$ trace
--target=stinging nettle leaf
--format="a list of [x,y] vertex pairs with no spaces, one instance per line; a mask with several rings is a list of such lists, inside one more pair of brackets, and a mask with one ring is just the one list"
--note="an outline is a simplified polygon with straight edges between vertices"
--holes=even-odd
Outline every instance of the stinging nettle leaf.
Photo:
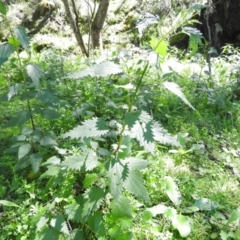
[[20,145],[18,152],[18,158],[19,160],[26,156],[30,151],[31,149],[31,145],[27,143],[27,144]]
[[81,126],[77,126],[77,127],[62,135],[64,137],[62,138],[66,138],[69,137],[73,139],[73,138],[98,137],[102,136],[108,133],[109,129],[109,128],[104,120],[97,118],[92,118],[94,119],[87,120],[83,122]]
[[29,43],[29,39],[27,35],[26,30],[24,27],[20,26],[15,28],[14,27],[14,31],[18,39],[22,45],[24,49],[29,50],[30,50]]
[[35,86],[39,87],[40,85],[40,77],[41,79],[44,75],[44,73],[40,66],[37,64],[30,64],[26,66],[27,72],[30,77],[32,80]]
[[170,91],[176,95],[185,103],[191,108],[194,110],[195,110],[195,109],[187,99],[183,93],[181,89],[178,84],[177,84],[173,82],[163,82],[163,86]]
[[63,216],[61,215],[59,215],[51,219],[50,224],[50,225],[58,231],[63,233],[69,235],[69,230],[65,220]]
[[128,173],[128,168],[127,164],[123,164],[119,161],[117,161],[111,160],[108,167],[108,176],[110,184],[109,189],[110,187],[110,192],[114,199],[118,199],[121,196],[123,188],[123,183],[127,177]]
[[38,172],[40,165],[40,164],[42,160],[42,158],[40,154],[38,153],[33,153],[35,154],[31,154],[30,157],[30,161],[32,168],[33,172],[36,173]]
[[149,202],[149,198],[147,190],[144,185],[144,181],[142,175],[139,171],[133,170],[129,170],[129,173],[127,178],[124,182],[124,186],[128,191],[146,202]]
[[14,46],[11,45],[7,43],[3,43],[5,44],[1,44],[0,47],[0,66],[5,62],[7,61],[10,56],[15,50]]
[[89,171],[97,167],[98,163],[97,155],[96,155],[95,151],[89,149],[87,150],[86,150],[82,153],[76,156],[69,156],[60,164],[68,169],[69,169],[85,171]]

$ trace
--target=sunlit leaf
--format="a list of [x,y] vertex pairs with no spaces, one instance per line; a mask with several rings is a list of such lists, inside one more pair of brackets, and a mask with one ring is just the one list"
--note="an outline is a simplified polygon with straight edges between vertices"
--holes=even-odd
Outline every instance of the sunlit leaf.
[[69,235],[69,230],[65,220],[63,216],[64,215],[59,215],[51,219],[50,224],[53,228],[60,232],[65,233],[63,234]]
[[42,216],[39,220],[37,224],[37,229],[35,230],[40,231],[45,225],[46,227],[47,221],[48,223],[48,218],[47,218],[44,216]]
[[10,37],[9,39],[8,37],[8,42],[9,44],[15,46],[13,47],[18,48],[21,44],[19,40],[15,37]]
[[166,56],[168,49],[168,44],[167,42],[163,40],[159,40],[155,38],[151,38],[150,43],[151,46],[154,51],[160,55],[164,57],[165,56]]
[[0,200],[0,205],[6,206],[9,207],[20,207],[18,205],[10,201],[6,200]]
[[180,87],[176,83],[172,82],[163,82],[163,86],[170,91],[176,95],[185,103],[191,108],[194,110],[195,110],[195,109],[187,99],[183,93]]
[[44,75],[44,73],[40,66],[37,64],[30,64],[26,66],[27,72],[30,77],[32,80],[35,86],[40,86],[40,77],[41,79]]
[[165,178],[166,182],[165,181],[166,192],[171,201],[176,205],[179,205],[181,201],[181,195],[176,184],[172,178],[168,176],[168,177]]
[[171,219],[174,227],[177,228],[182,238],[183,236],[184,238],[188,236],[191,232],[191,228],[190,223],[188,219],[188,217],[181,215],[177,215],[176,218],[173,218]]
[[63,166],[67,168],[68,169],[87,171],[94,169],[98,164],[98,159],[96,154],[95,151],[88,149],[89,150],[85,150],[83,153],[79,154],[80,155],[66,157],[66,159],[60,164]]
[[87,120],[83,122],[81,126],[78,126],[66,133],[62,135],[64,138],[69,137],[73,139],[74,138],[96,137],[99,137],[106,134],[109,130],[109,128],[105,121],[101,119],[97,118],[92,118],[94,119]]
[[102,63],[94,65],[94,66],[78,72],[72,74],[65,77],[63,78],[79,79],[83,78],[87,76],[96,77],[105,77],[109,75],[122,73],[122,69],[121,66],[111,62],[102,62]]

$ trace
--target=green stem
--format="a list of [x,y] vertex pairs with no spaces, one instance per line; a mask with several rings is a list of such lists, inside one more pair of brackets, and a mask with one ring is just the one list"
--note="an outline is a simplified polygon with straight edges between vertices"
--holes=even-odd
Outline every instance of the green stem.
[[[132,100],[133,101],[130,101],[127,112],[128,113],[132,111],[132,108],[134,104],[136,98],[139,91],[142,86],[142,81],[144,77],[149,66],[149,62],[147,62],[142,73],[141,77],[140,77],[136,88],[133,95]],[[125,130],[127,125],[126,120],[123,125],[122,129],[119,135],[120,135],[117,147],[115,151],[114,150],[115,158],[117,158],[117,155],[120,148],[122,144],[123,138],[123,134]]]

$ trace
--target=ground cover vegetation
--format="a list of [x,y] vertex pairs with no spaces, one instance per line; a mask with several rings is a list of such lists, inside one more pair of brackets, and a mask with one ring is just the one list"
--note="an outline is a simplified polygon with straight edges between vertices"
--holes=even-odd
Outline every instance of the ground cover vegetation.
[[[239,69],[238,64],[239,50],[228,44],[219,57],[210,59],[206,57],[209,49],[200,32],[191,25],[197,21],[193,17],[204,6],[196,5],[189,9],[181,11],[167,30],[162,28],[161,20],[150,14],[137,24],[140,35],[144,35],[150,25],[157,29],[156,34],[149,37],[148,46],[148,53],[118,54],[114,53],[106,58],[94,55],[89,58],[81,57],[67,57],[60,50],[49,49],[36,54],[23,27],[8,28],[11,35],[0,47],[0,73],[1,109],[0,124],[0,229],[1,239],[128,239],[240,239],[240,190],[239,186],[240,176],[240,136]],[[189,48],[185,52],[169,46],[169,38],[174,34],[177,28],[189,36]],[[4,20],[8,10],[0,1],[0,13]]]

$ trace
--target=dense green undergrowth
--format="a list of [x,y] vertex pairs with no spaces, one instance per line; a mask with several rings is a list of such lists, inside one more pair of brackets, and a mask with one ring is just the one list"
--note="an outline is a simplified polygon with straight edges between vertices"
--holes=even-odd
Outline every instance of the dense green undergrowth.
[[[139,54],[128,60],[114,56],[106,61],[93,57],[91,61],[82,58],[70,59],[53,50],[48,50],[39,54],[33,52],[23,28],[17,27],[14,31],[15,35],[0,47],[0,62],[1,66],[0,81],[1,94],[0,139],[0,225],[1,239],[162,239],[240,239],[239,223],[240,219],[240,191],[239,187],[240,175],[240,135],[239,73],[234,58],[238,54],[224,55],[212,60],[211,73],[203,55],[196,55],[196,46],[199,42],[191,42],[188,58],[174,63],[169,71],[164,71],[164,64],[176,54],[168,50],[167,37],[152,38],[150,44],[159,58],[153,64]],[[177,64],[181,65],[180,71],[175,70]],[[0,12],[4,15],[4,9],[1,5]]]

